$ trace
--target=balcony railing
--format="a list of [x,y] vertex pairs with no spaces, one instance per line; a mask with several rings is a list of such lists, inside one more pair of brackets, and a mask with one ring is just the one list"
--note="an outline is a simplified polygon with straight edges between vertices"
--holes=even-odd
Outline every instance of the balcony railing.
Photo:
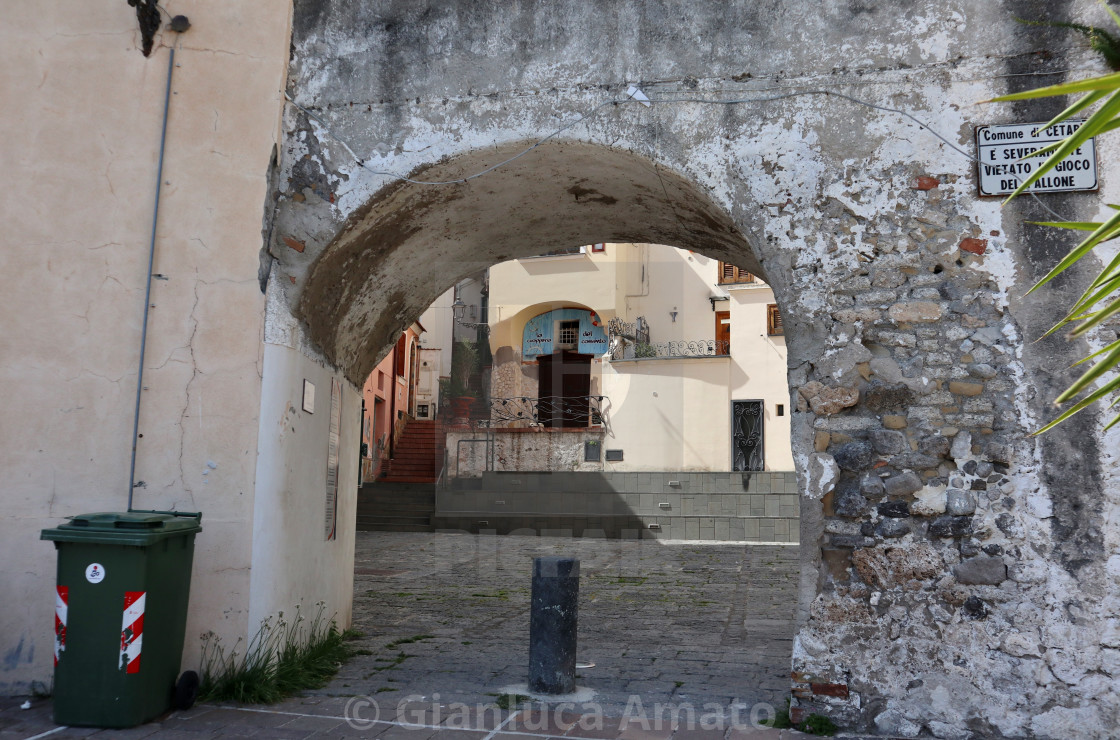
[[725,341],[711,340],[687,340],[651,343],[643,343],[623,340],[614,344],[611,351],[611,360],[630,360],[634,359],[708,357],[729,355],[729,343]]
[[608,401],[607,396],[597,395],[583,396],[559,396],[492,398],[490,402],[490,418],[479,422],[480,426],[499,427],[523,423],[527,426],[557,428],[581,428],[603,425]]

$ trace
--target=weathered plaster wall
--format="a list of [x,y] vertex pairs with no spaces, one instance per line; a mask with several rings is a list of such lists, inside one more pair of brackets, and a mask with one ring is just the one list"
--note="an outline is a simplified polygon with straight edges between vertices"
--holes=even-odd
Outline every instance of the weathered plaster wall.
[[600,430],[554,430],[538,427],[523,429],[495,429],[492,438],[492,450],[488,451],[485,432],[464,428],[453,428],[448,431],[447,444],[449,455],[449,477],[478,478],[487,471],[487,456],[493,454],[493,471],[501,472],[520,471],[566,471],[589,472],[604,470],[604,463],[584,461],[584,445],[586,441],[595,441],[604,444],[604,433]]
[[646,359],[603,363],[602,393],[610,400],[608,408],[608,435],[604,442],[606,449],[623,449],[624,461],[605,463],[606,469],[620,472],[641,470],[726,471],[731,469],[730,450],[730,411],[728,393],[732,362],[729,356],[707,358],[677,359]]
[[213,629],[231,639],[246,633],[261,364],[260,343],[264,304],[257,277],[269,159],[277,138],[280,99],[288,55],[290,10],[267,0],[226,3],[197,0],[165,0],[160,7],[189,16],[194,26],[182,37],[160,30],[151,57],[143,57],[135,10],[126,3],[5,2],[0,30],[0,89],[4,90],[0,160],[19,193],[0,204],[3,231],[0,261],[8,281],[0,296],[4,325],[0,333],[0,392],[0,468],[4,473],[0,533],[0,694],[27,692],[33,682],[47,688],[51,679],[55,552],[38,532],[80,512],[126,509],[134,401],[158,150],[170,43],[177,49],[154,272],[167,277],[153,283],[137,470],[136,507],[203,511],[203,531],[197,540],[184,665],[196,667],[200,632]]
[[[646,2],[522,4],[412,4],[297,2],[290,94],[321,121],[289,105],[276,238],[272,243],[292,306],[329,359],[357,380],[397,332],[459,274],[529,253],[546,239],[559,246],[621,240],[675,244],[759,273],[772,285],[785,317],[791,382],[801,400],[792,422],[802,499],[802,623],[794,655],[796,709],[826,711],[842,723],[897,736],[1108,737],[1120,722],[1117,676],[1117,437],[1103,438],[1094,415],[1040,441],[1030,438],[1083,346],[1054,339],[1033,343],[1085,279],[1077,272],[1039,298],[1019,298],[1071,242],[1023,223],[1049,217],[1028,199],[1007,207],[977,199],[969,161],[906,117],[809,91],[830,90],[909,112],[967,151],[975,123],[1047,120],[1055,105],[970,107],[993,94],[1102,69],[1077,38],[1013,23],[1023,4],[966,2],[692,3],[686,9]],[[1047,196],[1047,205],[1078,221],[1098,215],[1115,192],[1114,144],[1102,144],[1102,195]],[[463,185],[401,184],[377,170],[442,181],[482,171],[569,123],[573,127],[512,163]],[[1025,10],[1051,19],[1108,23],[1095,3],[1034,2]],[[640,82],[655,103],[649,108],[624,102],[627,83]],[[694,100],[755,100],[752,104],[706,105]],[[445,270],[436,281],[427,266],[438,259]],[[340,140],[368,165],[359,168]]]
[[[767,306],[775,301],[773,292],[763,284],[728,286],[729,301],[716,307],[726,306],[731,319],[731,349],[733,360],[730,370],[728,398],[738,400],[764,399],[764,451],[767,470],[792,470],[794,466],[790,441],[792,412],[788,385],[786,381],[786,340],[784,336],[768,336],[767,331]],[[784,405],[784,415],[778,416],[778,404]]]
[[[264,618],[283,612],[290,616],[297,605],[302,605],[303,614],[314,613],[316,602],[324,602],[326,616],[334,616],[341,628],[350,625],[353,585],[353,567],[362,394],[311,352],[301,351],[297,328],[270,310],[264,346],[261,417],[257,463],[249,624],[255,628]],[[342,385],[335,539],[326,540],[326,490],[332,378]],[[315,386],[314,413],[303,411],[303,382],[306,378]],[[290,331],[277,331],[281,325]]]

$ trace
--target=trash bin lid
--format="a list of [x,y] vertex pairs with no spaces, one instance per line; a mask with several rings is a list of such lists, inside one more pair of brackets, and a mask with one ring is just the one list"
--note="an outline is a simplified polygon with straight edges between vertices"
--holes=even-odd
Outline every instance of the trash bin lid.
[[41,532],[41,539],[68,542],[84,542],[144,546],[169,537],[193,534],[201,531],[201,513],[141,511],[125,512],[97,512],[73,516],[66,522],[53,529],[46,529]]

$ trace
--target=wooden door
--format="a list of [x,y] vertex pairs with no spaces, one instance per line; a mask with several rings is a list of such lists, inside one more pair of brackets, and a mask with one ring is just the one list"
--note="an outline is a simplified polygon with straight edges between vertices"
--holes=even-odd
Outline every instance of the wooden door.
[[730,332],[731,326],[730,315],[730,311],[720,311],[715,314],[716,327],[715,332],[716,345],[715,354],[720,355],[726,355],[730,354],[730,342],[731,336]]
[[537,416],[542,426],[553,428],[568,427],[587,427],[589,422],[590,362],[593,356],[564,351],[540,356],[538,368],[538,403]]

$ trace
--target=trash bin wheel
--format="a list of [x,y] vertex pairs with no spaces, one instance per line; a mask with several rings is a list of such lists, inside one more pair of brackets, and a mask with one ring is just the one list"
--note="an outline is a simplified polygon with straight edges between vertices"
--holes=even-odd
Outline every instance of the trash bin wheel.
[[196,700],[198,695],[200,681],[197,672],[189,670],[182,673],[175,687],[174,705],[175,709],[182,710],[186,710],[192,707]]

